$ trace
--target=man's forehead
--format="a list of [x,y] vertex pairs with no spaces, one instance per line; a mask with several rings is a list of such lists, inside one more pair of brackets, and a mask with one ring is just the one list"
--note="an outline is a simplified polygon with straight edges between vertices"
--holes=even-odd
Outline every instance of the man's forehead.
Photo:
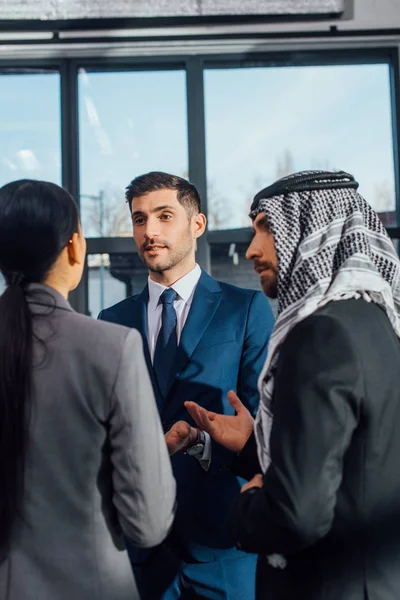
[[132,200],[132,208],[138,210],[145,211],[145,212],[154,210],[158,207],[170,206],[172,208],[177,209],[180,205],[180,204],[177,198],[177,194],[176,190],[164,189],[156,190],[140,196],[134,197]]

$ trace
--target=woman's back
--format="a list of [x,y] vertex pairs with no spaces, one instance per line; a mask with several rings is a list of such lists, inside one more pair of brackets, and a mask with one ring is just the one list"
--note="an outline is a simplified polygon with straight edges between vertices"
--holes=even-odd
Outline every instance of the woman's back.
[[134,600],[137,594],[128,556],[124,548],[122,532],[142,547],[157,545],[164,539],[172,522],[175,492],[175,484],[143,355],[141,337],[136,331],[94,320],[74,312],[62,295],[46,285],[32,284],[27,289],[27,299],[33,315],[33,377],[22,502],[22,517],[15,520],[7,556],[0,568],[0,598],[10,600]]

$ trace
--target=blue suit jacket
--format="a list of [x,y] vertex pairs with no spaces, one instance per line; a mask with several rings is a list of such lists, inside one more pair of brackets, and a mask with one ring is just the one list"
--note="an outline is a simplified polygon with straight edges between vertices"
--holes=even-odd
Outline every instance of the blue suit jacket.
[[[147,341],[147,314],[148,290],[147,285],[141,294],[126,299],[100,313],[99,318],[138,329],[143,336],[145,357],[152,380],[163,426],[166,432],[177,420],[191,421],[183,403],[187,400],[192,400],[209,410],[219,413],[235,414],[227,399],[228,390],[235,390],[244,404],[255,414],[258,404],[257,380],[266,356],[267,347],[274,320],[269,303],[261,292],[237,287],[218,282],[202,271],[182,334],[174,366],[170,376],[168,396],[163,400],[153,371]],[[233,459],[233,454],[212,441],[212,459],[209,471],[204,471],[196,459],[180,452],[171,457],[175,477],[177,481],[177,496],[178,506],[175,522],[169,540],[183,560],[194,560],[208,562],[239,554],[228,523],[230,508],[235,498],[239,494],[242,481],[226,467]]]

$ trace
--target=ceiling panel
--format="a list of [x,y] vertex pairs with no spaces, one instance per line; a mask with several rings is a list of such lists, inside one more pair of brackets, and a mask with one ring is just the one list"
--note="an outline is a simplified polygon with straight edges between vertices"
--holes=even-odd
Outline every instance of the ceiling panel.
[[345,0],[245,0],[179,0],[112,0],[47,0],[0,0],[0,20],[14,19],[19,20],[31,19],[38,20],[89,19],[104,18],[167,17],[182,17],[252,15],[276,16],[283,15],[304,15],[311,14],[318,15],[339,13],[343,12]]

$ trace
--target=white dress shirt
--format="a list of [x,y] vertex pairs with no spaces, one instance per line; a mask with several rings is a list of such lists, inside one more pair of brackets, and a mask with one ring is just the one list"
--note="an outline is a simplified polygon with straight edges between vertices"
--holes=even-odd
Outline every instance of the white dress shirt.
[[[201,275],[201,269],[197,263],[193,270],[174,283],[171,287],[178,295],[174,303],[177,319],[177,341],[179,346],[181,334],[187,318],[197,284]],[[160,297],[167,287],[151,280],[149,276],[148,280],[149,298],[147,310],[147,331],[149,350],[152,363],[153,363],[156,344],[162,321],[162,304],[160,301]]]
[[[178,346],[179,345],[182,332],[188,316],[196,287],[201,275],[201,267],[196,263],[194,269],[178,280],[170,287],[177,293],[177,297],[174,303],[177,319],[177,325],[176,329]],[[153,364],[156,344],[158,335],[160,331],[162,322],[162,305],[160,298],[162,294],[167,287],[154,281],[149,276],[148,280],[149,298],[147,308],[147,333],[149,352]],[[203,453],[198,459],[202,467],[207,471],[211,460],[211,441],[210,437],[206,432],[206,443]]]

